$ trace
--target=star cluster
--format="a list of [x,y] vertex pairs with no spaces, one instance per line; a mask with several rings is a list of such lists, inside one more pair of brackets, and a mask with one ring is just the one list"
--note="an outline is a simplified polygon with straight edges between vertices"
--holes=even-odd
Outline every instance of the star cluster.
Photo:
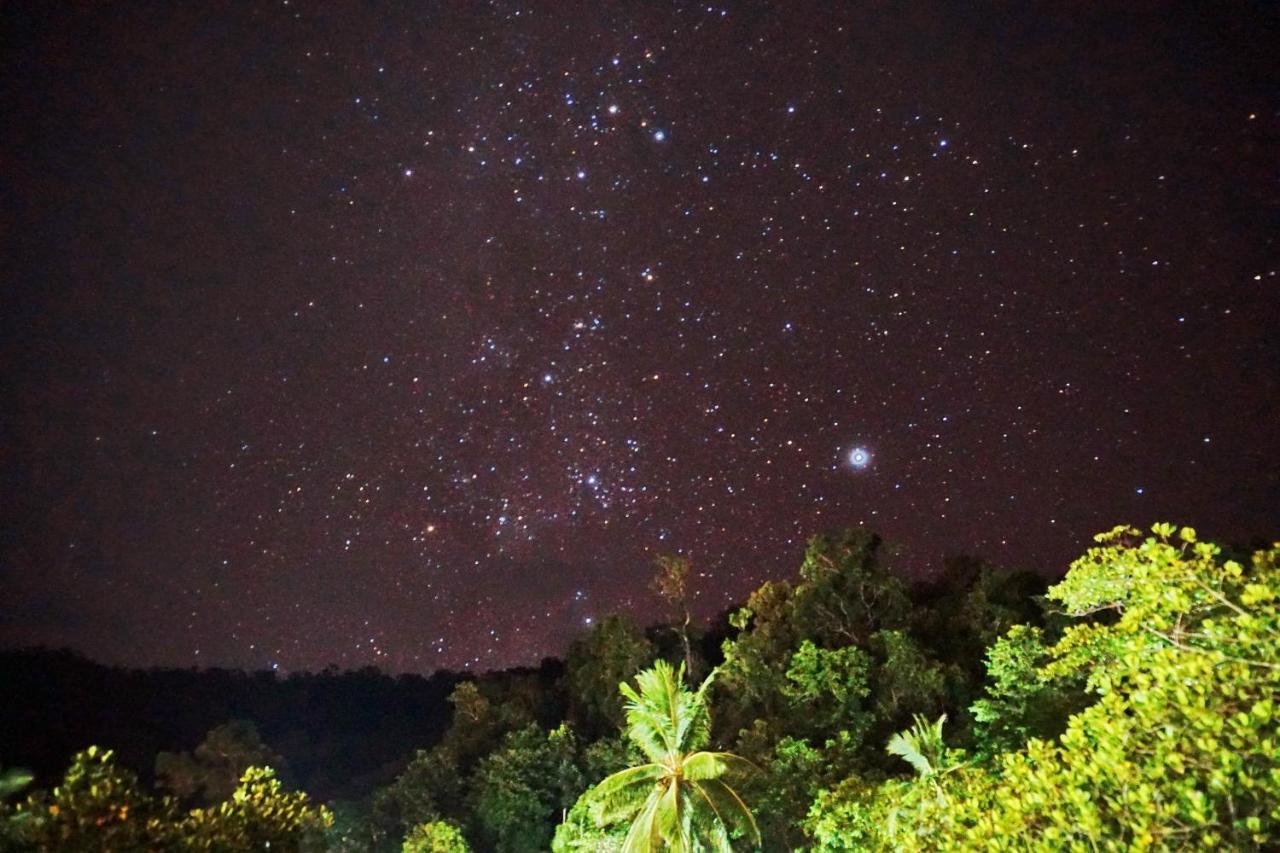
[[704,616],[793,569],[809,534],[864,523],[901,545],[902,571],[927,575],[946,553],[979,553],[998,563],[1057,571],[1099,528],[1171,517],[1229,537],[1273,532],[1277,521],[1276,108],[1269,55],[1277,20],[1261,10],[976,8],[955,4],[887,8],[862,4],[420,4],[376,10],[293,1],[208,12],[197,6],[5,9],[14,48],[4,60],[10,291],[3,348],[9,388],[0,642],[73,645],[112,662],[298,668],[368,665],[415,671],[537,662],[606,611],[658,618],[648,583],[657,553],[691,555]]

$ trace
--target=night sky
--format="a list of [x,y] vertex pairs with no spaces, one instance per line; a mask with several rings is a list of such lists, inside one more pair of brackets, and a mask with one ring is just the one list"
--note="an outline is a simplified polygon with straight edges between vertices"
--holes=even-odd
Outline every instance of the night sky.
[[660,615],[648,585],[658,552],[691,555],[704,616],[794,571],[810,534],[864,523],[895,543],[904,577],[936,572],[946,554],[977,553],[998,564],[1058,574],[1099,529],[1168,518],[1227,540],[1280,533],[1280,357],[1277,8],[1273,3],[892,4],[886,3],[292,3],[5,3],[0,158],[4,282],[0,645],[68,645],[110,663],[303,669],[376,665],[395,672],[536,663],[607,612],[627,610],[642,624]]

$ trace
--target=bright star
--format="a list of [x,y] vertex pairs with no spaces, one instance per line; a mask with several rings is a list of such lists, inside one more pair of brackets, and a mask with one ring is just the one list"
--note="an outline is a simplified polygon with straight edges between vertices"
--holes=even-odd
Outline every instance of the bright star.
[[856,447],[849,451],[848,457],[848,462],[850,466],[856,469],[864,469],[869,466],[871,459],[871,455],[869,451],[862,447]]
[[665,131],[661,130],[656,130],[653,134],[653,139],[658,142],[663,142],[666,137]]

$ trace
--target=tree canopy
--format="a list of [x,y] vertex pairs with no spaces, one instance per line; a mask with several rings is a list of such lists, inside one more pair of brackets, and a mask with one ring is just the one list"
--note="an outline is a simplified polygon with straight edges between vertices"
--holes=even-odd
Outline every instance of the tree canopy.
[[[20,771],[0,772],[0,850],[215,850],[446,851],[554,851],[904,850],[1273,849],[1280,841],[1280,545],[1235,551],[1202,541],[1195,530],[1160,523],[1146,533],[1125,525],[1103,534],[1054,586],[968,558],[949,559],[938,576],[910,582],[892,550],[873,534],[858,530],[812,539],[796,576],[765,583],[705,636],[680,620],[691,564],[667,561],[659,575],[684,636],[667,624],[645,634],[621,616],[604,618],[577,638],[565,661],[502,673],[405,681],[416,697],[426,684],[449,686],[447,722],[412,729],[443,732],[435,738],[406,737],[404,758],[384,762],[374,794],[320,806],[265,764],[294,766],[298,740],[289,728],[277,753],[248,721],[215,725],[189,753],[172,749],[154,760],[158,793],[145,784],[147,762],[93,746],[75,754],[59,782]],[[390,704],[384,678],[358,672],[351,677]],[[685,684],[690,657],[713,673],[693,688]],[[317,778],[314,753],[301,753],[310,778]]]

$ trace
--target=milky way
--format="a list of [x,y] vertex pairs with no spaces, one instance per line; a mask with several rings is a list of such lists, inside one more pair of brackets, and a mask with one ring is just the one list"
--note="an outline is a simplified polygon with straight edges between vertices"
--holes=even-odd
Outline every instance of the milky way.
[[397,671],[535,663],[603,613],[625,609],[643,623],[660,615],[648,585],[657,553],[690,555],[703,616],[794,570],[809,534],[863,523],[898,545],[898,570],[920,577],[957,552],[1053,574],[1103,528],[1170,518],[1227,538],[1277,532],[1277,110],[1270,50],[1279,40],[1274,7],[1116,4],[1076,7],[901,4],[543,4],[238,4],[213,12],[197,4],[4,7],[5,386],[1,643],[70,645],[111,663],[298,668],[374,665]]

